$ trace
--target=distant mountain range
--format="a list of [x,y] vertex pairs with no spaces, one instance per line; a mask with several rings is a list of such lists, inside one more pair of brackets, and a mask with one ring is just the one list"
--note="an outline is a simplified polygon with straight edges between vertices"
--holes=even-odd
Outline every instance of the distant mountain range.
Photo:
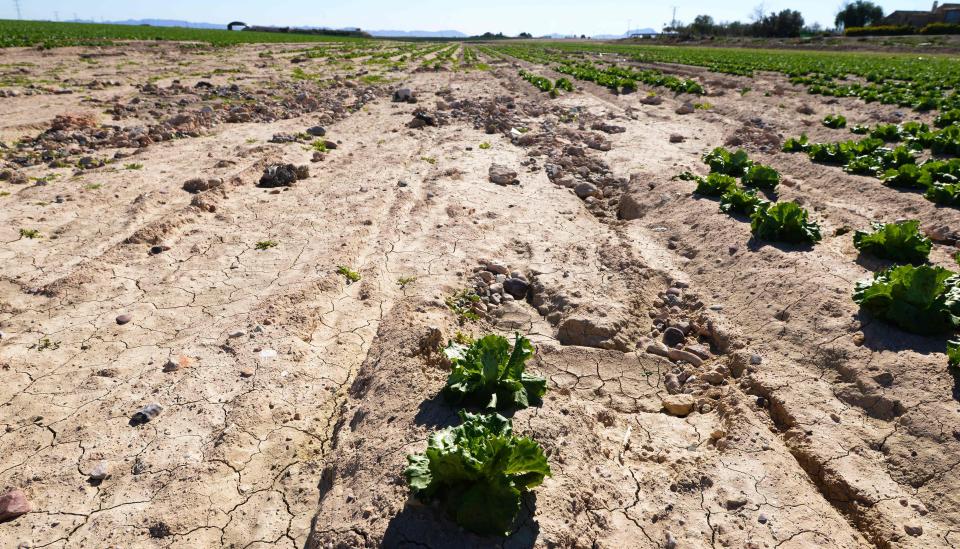
[[[132,25],[136,26],[145,25],[163,27],[179,27],[209,29],[225,29],[227,24],[221,24],[160,19],[141,19],[137,20],[129,19],[128,20],[108,21],[102,21],[102,23],[109,24],[128,25]],[[101,21],[74,19],[66,22],[87,23],[101,23]]]
[[417,30],[411,31],[389,30],[374,30],[372,31],[365,31],[374,36],[381,37],[420,37],[443,38],[466,38],[468,35],[459,31],[453,30],[429,31],[421,31]]
[[[115,21],[102,21],[108,24],[133,25],[146,25],[162,27],[179,27],[209,29],[226,29],[226,23],[193,22],[177,20],[157,19],[128,19]],[[421,30],[407,31],[399,30],[366,30],[371,35],[377,37],[404,38],[466,38],[470,36],[458,30],[425,31]],[[614,39],[625,38],[632,34],[656,33],[655,29],[645,28],[630,31],[624,34],[616,35],[610,34],[596,35],[591,38],[599,39]],[[555,33],[541,37],[558,39],[565,38],[574,38],[580,35]],[[77,19],[67,22],[88,23],[94,23],[98,21]],[[304,26],[303,29],[319,29],[325,27]],[[356,28],[336,29],[337,30],[353,30]],[[249,24],[257,24],[252,20]]]

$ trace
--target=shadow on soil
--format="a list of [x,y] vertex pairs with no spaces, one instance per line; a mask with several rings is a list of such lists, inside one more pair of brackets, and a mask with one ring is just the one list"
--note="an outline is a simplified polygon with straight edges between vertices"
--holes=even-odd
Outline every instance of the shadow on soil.
[[875,352],[884,351],[898,352],[910,350],[923,355],[927,355],[935,353],[945,353],[947,337],[943,336],[922,336],[909,333],[888,324],[873,317],[861,310],[857,315],[857,319],[860,323],[864,338],[864,346]]
[[[513,409],[503,410],[495,410],[485,409],[467,404],[461,405],[452,405],[445,398],[441,392],[428,399],[423,401],[418,408],[418,412],[414,418],[414,424],[439,429],[460,425],[461,421],[458,414],[458,409],[477,414],[487,414],[496,413],[511,420],[517,411]],[[542,402],[533,398],[529,404],[533,407],[540,406]]]
[[466,549],[476,549],[494,547],[501,547],[505,549],[526,549],[534,546],[539,535],[540,527],[533,517],[536,506],[536,493],[526,493],[523,497],[523,504],[517,518],[516,527],[508,537],[480,536],[465,531],[444,515],[441,509],[432,506],[409,502],[390,522],[384,534],[381,547],[389,549],[397,548]]

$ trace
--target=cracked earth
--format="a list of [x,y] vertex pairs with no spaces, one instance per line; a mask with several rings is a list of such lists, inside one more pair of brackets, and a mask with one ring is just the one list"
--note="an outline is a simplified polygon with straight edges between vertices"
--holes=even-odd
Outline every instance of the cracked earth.
[[[749,97],[736,93],[748,80],[689,68],[667,67],[706,83],[714,109],[681,116],[673,112],[686,98],[667,95],[661,105],[641,104],[644,93],[619,97],[588,84],[553,101],[517,77],[518,61],[482,55],[490,71],[395,71],[364,81],[363,57],[325,67],[317,59],[292,66],[297,47],[275,45],[188,50],[167,44],[96,48],[96,64],[78,62],[88,49],[5,50],[3,70],[29,66],[30,76],[75,85],[74,94],[40,93],[1,98],[0,141],[40,137],[64,114],[119,127],[87,154],[67,149],[63,167],[27,160],[18,168],[28,183],[0,182],[0,489],[22,489],[33,511],[0,525],[2,547],[588,547],[960,547],[960,408],[938,344],[862,318],[850,298],[853,284],[870,273],[836,229],[912,216],[934,226],[960,227],[958,212],[777,150],[776,141],[806,131],[813,139],[830,137],[818,120],[838,108],[856,123],[890,119],[895,108],[844,99],[832,106],[773,75],[755,79]],[[517,529],[503,541],[480,538],[459,531],[437,509],[410,501],[402,475],[406,454],[421,451],[430,432],[456,418],[436,397],[447,373],[428,347],[437,329],[443,335],[524,332],[538,347],[531,367],[550,381],[545,403],[514,416],[515,430],[536,438],[547,452],[554,474],[526,502]],[[808,251],[750,244],[748,225],[719,214],[715,202],[691,198],[691,183],[670,179],[683,170],[701,171],[700,153],[731,141],[786,175],[782,198],[803,202],[824,226],[825,242]],[[460,323],[443,300],[467,286],[484,259],[501,261],[531,278],[532,298],[491,309],[480,321]],[[696,367],[646,352],[659,320],[688,323],[708,356]],[[309,166],[310,176],[280,190],[256,187],[265,166],[278,163]],[[336,147],[316,162],[308,141],[271,143],[276,134],[297,134],[319,124]],[[565,186],[564,177],[595,177],[602,194],[583,200]],[[622,126],[626,131],[599,136],[611,145],[607,151],[581,146],[596,138],[591,121]],[[692,412],[682,417],[664,412],[664,401],[681,392],[693,396]],[[493,162],[517,171],[520,185],[497,186],[487,179]],[[193,195],[181,187],[190,178],[219,179],[223,184]],[[436,114],[442,123],[417,129],[407,127],[418,108]],[[418,104],[391,103],[390,91],[402,85],[418,93]],[[174,137],[160,123],[181,113],[192,117]],[[293,66],[331,78],[308,84],[290,77]],[[87,170],[72,167],[83,154],[114,161]],[[955,248],[938,243],[931,258],[946,267]],[[162,410],[148,422],[130,421],[137,411],[154,403]],[[352,267],[362,278],[349,284],[339,267]],[[222,91],[197,93],[200,80]],[[816,114],[797,115],[799,105],[810,105]],[[94,77],[110,85],[82,87]]]

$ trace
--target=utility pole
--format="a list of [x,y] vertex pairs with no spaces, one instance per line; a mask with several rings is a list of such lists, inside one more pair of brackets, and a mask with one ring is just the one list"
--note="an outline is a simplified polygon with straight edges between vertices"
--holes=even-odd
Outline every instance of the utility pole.
[[22,19],[21,13],[20,4],[19,0],[14,0],[14,3],[17,15],[17,19],[20,20]]
[[54,11],[54,20],[58,22],[59,20],[59,13],[58,11]]
[[672,10],[673,12],[671,22],[671,27],[675,29],[677,25],[676,15],[677,7],[673,5]]

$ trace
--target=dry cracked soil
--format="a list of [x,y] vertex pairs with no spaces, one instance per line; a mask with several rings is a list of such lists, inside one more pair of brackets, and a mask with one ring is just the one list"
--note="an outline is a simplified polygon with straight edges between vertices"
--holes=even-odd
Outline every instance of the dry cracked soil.
[[[932,260],[949,266],[960,213],[780,150],[782,139],[804,132],[821,140],[835,135],[818,123],[827,113],[844,112],[853,124],[902,119],[895,107],[810,96],[778,74],[748,79],[686,67],[664,68],[704,82],[711,107],[680,116],[676,107],[695,98],[665,94],[660,104],[645,100],[647,90],[621,97],[588,83],[553,100],[516,76],[523,62],[482,55],[490,70],[398,70],[366,75],[362,57],[337,63],[298,59],[297,46],[248,46],[214,49],[167,44],[129,44],[110,48],[5,49],[0,70],[35,83],[0,99],[0,134],[8,177],[0,186],[0,490],[20,490],[31,511],[0,524],[2,547],[712,547],[753,548],[960,547],[960,416],[956,382],[946,370],[941,341],[909,335],[862,315],[851,299],[853,285],[877,266],[859,257],[845,229],[906,217],[921,219],[938,236]],[[541,442],[554,474],[525,499],[514,532],[505,538],[481,538],[458,529],[438,508],[411,500],[403,475],[406,454],[423,451],[429,433],[457,419],[437,395],[448,373],[435,347],[458,334],[517,333],[528,335],[537,348],[529,367],[549,379],[544,405],[516,412],[514,429]],[[739,146],[786,175],[780,194],[807,207],[824,229],[825,240],[813,249],[752,241],[748,223],[720,214],[714,201],[691,197],[692,183],[672,178],[684,169],[702,173],[701,153],[721,145]],[[524,299],[486,299],[477,321],[458,319],[446,299],[488,277],[487,261],[509,268],[530,283]],[[264,169],[280,164],[307,166],[289,186],[259,186]],[[697,357],[648,352],[670,327]],[[514,175],[516,184],[496,185],[488,178],[493,164]],[[400,87],[413,89],[417,103],[390,101]],[[302,134],[317,125],[326,129],[322,146]],[[292,77],[293,66],[323,78]]]

